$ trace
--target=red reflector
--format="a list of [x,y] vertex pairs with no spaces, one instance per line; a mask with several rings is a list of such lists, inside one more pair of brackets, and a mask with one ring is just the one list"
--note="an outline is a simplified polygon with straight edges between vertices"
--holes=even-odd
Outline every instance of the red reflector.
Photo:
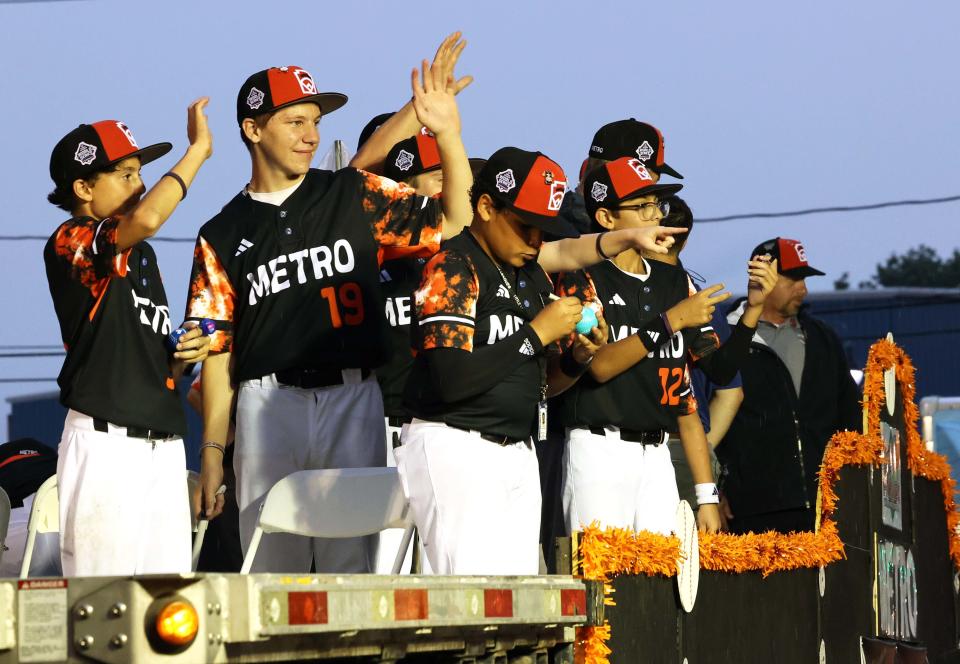
[[429,611],[428,604],[428,594],[426,589],[399,589],[394,592],[395,620],[423,620],[427,619]]
[[579,589],[563,589],[561,592],[561,615],[566,616],[575,616],[586,615],[586,594],[585,590]]
[[326,624],[328,620],[328,601],[326,592],[289,592],[288,597],[288,624],[293,625],[316,624]]
[[498,618],[506,618],[513,617],[513,603],[512,590],[508,589],[484,589],[485,617]]

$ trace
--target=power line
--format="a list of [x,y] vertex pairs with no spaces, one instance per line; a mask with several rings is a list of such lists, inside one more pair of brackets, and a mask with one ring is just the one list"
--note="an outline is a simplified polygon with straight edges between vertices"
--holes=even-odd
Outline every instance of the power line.
[[[960,201],[960,195],[952,195],[945,197],[922,199],[908,199],[861,205],[837,206],[804,209],[791,211],[742,213],[724,216],[712,217],[700,217],[696,218],[696,223],[719,222],[750,219],[765,219],[803,216],[816,214],[839,213],[876,210],[894,207],[902,207],[941,204]],[[49,236],[39,235],[0,235],[0,241],[46,241]],[[151,242],[187,243],[195,243],[196,237],[168,237],[158,236],[150,239]]]
[[56,382],[56,378],[25,377],[27,378],[0,378],[0,384],[7,383],[27,383],[50,382]]
[[0,353],[0,359],[9,358],[25,358],[48,357],[62,357],[66,355],[65,351],[61,351],[57,352],[16,352]]
[[[47,241],[50,236],[40,235],[0,235],[0,241]],[[193,243],[196,241],[196,237],[170,237],[156,236],[149,238],[149,242],[161,242],[182,243],[186,242]]]
[[893,207],[939,204],[960,201],[960,195],[928,199],[901,200],[864,205],[848,206],[838,206],[782,212],[768,212],[746,213],[718,217],[696,218],[696,223],[711,222],[717,222],[746,219],[761,218],[776,218],[800,216],[825,213],[861,211],[874,210]]

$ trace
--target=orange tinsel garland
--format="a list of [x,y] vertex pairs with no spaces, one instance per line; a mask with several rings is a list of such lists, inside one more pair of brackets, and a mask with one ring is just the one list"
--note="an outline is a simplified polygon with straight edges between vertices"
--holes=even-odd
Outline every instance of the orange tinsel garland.
[[880,340],[872,346],[868,357],[865,375],[864,404],[867,409],[867,434],[879,441],[880,421],[880,410],[885,404],[885,392],[883,388],[883,372],[894,366],[903,409],[903,415],[907,438],[907,465],[914,475],[932,481],[940,482],[947,521],[950,554],[955,567],[960,571],[960,517],[954,497],[955,483],[950,476],[950,468],[945,456],[927,450],[918,430],[920,416],[915,400],[915,370],[910,359],[903,350],[888,340]]
[[[912,474],[941,483],[947,520],[950,553],[956,569],[960,569],[960,514],[954,501],[954,485],[946,459],[941,455],[927,451],[917,429],[919,414],[915,401],[914,366],[904,351],[890,341],[880,340],[871,347],[865,368],[864,401],[867,417],[865,434],[847,431],[835,433],[827,446],[819,473],[820,489],[820,526],[817,531],[785,534],[773,532],[741,535],[701,533],[698,539],[701,569],[737,573],[759,570],[765,576],[778,571],[824,566],[845,557],[843,544],[839,537],[834,519],[837,503],[835,485],[842,467],[849,465],[876,465],[881,463],[884,445],[880,435],[880,409],[885,405],[884,372],[894,366],[902,404],[907,440],[907,463]],[[584,578],[604,582],[605,602],[612,605],[610,581],[619,574],[676,575],[680,540],[647,532],[634,533],[628,529],[608,528],[602,530],[593,524],[583,531],[578,552],[579,569]],[[609,624],[582,630],[578,642],[578,661],[587,664],[606,664],[610,649],[605,645],[610,636]]]

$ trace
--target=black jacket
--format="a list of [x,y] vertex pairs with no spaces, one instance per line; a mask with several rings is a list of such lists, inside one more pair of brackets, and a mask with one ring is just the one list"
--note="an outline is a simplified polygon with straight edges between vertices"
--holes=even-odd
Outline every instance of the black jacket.
[[[862,420],[858,389],[851,376],[841,343],[835,332],[824,323],[801,312],[798,319],[806,335],[805,357],[799,400],[787,367],[774,352],[755,336],[746,361],[740,370],[743,384],[744,400],[728,432],[716,451],[727,472],[723,485],[734,515],[748,516],[783,510],[813,508],[816,502],[818,473],[826,445],[833,433],[842,429],[859,430]],[[739,316],[738,312],[730,315],[734,322]]]

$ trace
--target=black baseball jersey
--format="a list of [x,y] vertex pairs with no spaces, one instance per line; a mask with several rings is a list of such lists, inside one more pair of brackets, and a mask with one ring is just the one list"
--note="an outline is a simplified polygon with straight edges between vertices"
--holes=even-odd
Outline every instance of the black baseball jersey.
[[186,422],[169,364],[170,357],[164,339],[172,330],[167,301],[154,251],[145,241],[121,253],[117,252],[118,221],[114,219],[96,220],[86,217],[71,219],[60,225],[44,246],[44,259],[48,281],[67,355],[58,379],[63,405],[79,412],[123,426],[134,426],[185,435]]
[[[528,340],[520,346],[511,372],[484,394],[446,404],[439,394],[443,387],[434,384],[425,356],[430,349],[449,348],[472,352],[482,347],[504,342],[515,334],[529,334],[528,323],[539,313],[552,290],[552,283],[537,262],[533,261],[519,269],[501,265],[507,284],[490,258],[467,230],[444,244],[443,248],[425,267],[420,288],[415,293],[413,330],[414,346],[417,353],[405,393],[404,406],[417,418],[444,422],[452,427],[520,439],[530,437],[534,431],[547,359],[543,349],[536,350]],[[521,306],[514,299],[515,294]]]
[[219,328],[212,341],[212,352],[230,350],[235,358],[234,380],[251,379],[288,369],[345,368],[375,368],[387,358],[390,348],[378,275],[383,261],[404,256],[430,255],[439,249],[441,219],[440,202],[419,197],[411,187],[349,167],[336,172],[310,170],[295,191],[279,206],[256,201],[242,192],[201,228],[196,247],[187,308],[187,319],[212,318]]
[[411,321],[413,316],[412,303],[413,293],[419,286],[426,258],[422,257],[391,260],[383,264],[380,273],[381,291],[385,301],[385,316],[390,329],[389,337],[393,352],[391,358],[376,370],[378,380],[383,395],[385,415],[389,417],[408,417],[407,413],[403,406],[403,391],[412,366],[414,357],[411,347]]
[[[666,339],[643,360],[605,383],[598,383],[587,373],[564,396],[564,424],[569,427],[612,426],[635,430],[676,430],[676,417],[696,412],[697,404],[691,388],[687,363],[688,357],[694,360],[712,353],[719,345],[711,326],[687,328]],[[646,274],[638,275],[622,271],[611,261],[605,261],[587,270],[563,274],[558,281],[558,292],[563,295],[574,295],[585,301],[599,302],[609,327],[609,342],[614,343],[636,332],[646,323],[690,295],[688,277],[681,268],[656,261],[644,261]]]

